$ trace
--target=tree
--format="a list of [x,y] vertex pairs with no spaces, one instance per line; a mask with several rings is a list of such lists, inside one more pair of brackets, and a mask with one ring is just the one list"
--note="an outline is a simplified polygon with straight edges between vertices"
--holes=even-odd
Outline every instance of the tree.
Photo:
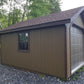
[[[47,15],[51,13],[52,13],[56,12],[61,11],[60,6],[60,0],[1,0],[0,5],[0,27],[3,28],[7,27],[21,21],[28,20],[33,18],[42,16]],[[4,3],[6,7],[7,5],[7,9],[5,8],[4,10]]]
[[[1,3],[0,3],[0,27],[1,29],[9,26],[18,22],[21,21],[21,15],[22,15],[22,12],[20,8],[19,9],[17,8],[17,4],[20,4],[21,3],[20,0],[1,0]],[[5,4],[5,6],[7,6],[7,9],[6,8],[4,9],[4,4]],[[6,10],[8,10],[6,11]],[[19,3],[20,2],[20,3]]]
[[28,12],[29,19],[42,16],[47,15],[51,13],[57,12],[61,11],[60,6],[60,0],[31,0],[32,2],[33,3],[29,6],[30,12],[29,14]]
[[61,1],[62,0],[49,0],[52,5],[54,6],[52,10],[51,8],[52,13],[61,11],[60,7]]
[[7,3],[7,0],[0,0],[0,6],[4,5],[4,3]]
[[5,12],[7,11],[0,9],[0,29],[6,28],[7,26],[7,15],[5,15]]
[[21,21],[21,16],[22,14],[20,9],[14,9],[13,12],[13,18],[12,16],[13,20],[12,24],[14,24]]
[[31,1],[30,0],[26,0],[26,3],[22,5],[23,9],[22,17],[22,21],[25,20],[25,16],[28,20],[29,7],[29,5]]
[[6,2],[7,4],[7,0],[0,0],[0,29],[7,27],[7,17],[5,13],[6,12],[3,8],[3,6]]
[[14,9],[13,11],[8,14],[8,25],[11,25],[16,24],[16,23],[21,21],[21,16],[22,14],[20,9]]
[[20,8],[19,8],[17,8],[17,4],[18,6],[19,7],[19,5],[22,3],[20,1],[22,0],[8,0],[7,4],[8,3],[9,12],[8,10],[8,26],[9,26],[21,21],[21,15],[22,13]]
[[53,8],[53,5],[46,0],[36,0],[32,1],[32,3],[29,8],[30,8],[31,12],[30,10],[29,16],[30,20],[32,18],[43,16],[51,13],[51,9]]

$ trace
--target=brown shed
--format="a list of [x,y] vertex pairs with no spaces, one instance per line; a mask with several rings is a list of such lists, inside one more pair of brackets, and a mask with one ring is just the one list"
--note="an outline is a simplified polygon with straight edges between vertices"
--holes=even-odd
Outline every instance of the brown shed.
[[46,73],[47,74],[57,76],[63,78],[67,78],[69,77],[81,67],[84,65],[84,7],[80,7],[78,8],[77,8],[61,12],[51,14],[30,20],[25,21],[12,25],[7,28],[0,31],[0,42],[1,46],[0,51],[1,59],[1,63],[4,64],[17,67],[27,69],[36,72]]

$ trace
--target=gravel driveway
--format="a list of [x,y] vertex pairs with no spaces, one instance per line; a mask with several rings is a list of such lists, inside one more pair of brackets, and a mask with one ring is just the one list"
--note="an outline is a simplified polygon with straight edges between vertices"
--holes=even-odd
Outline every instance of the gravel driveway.
[[[48,76],[40,74],[35,74],[30,72],[17,69],[13,68],[15,67],[10,67],[3,65],[0,64],[0,84],[84,84],[84,72],[74,74],[69,81],[65,82],[62,82],[59,78],[51,76]],[[74,78],[77,74],[79,77],[79,79],[78,80],[74,80]]]

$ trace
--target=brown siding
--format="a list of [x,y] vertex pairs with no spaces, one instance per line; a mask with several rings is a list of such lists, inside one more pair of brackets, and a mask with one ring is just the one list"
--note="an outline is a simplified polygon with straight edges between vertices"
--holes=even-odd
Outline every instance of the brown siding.
[[20,52],[18,49],[18,37],[17,33],[14,33],[2,35],[2,63],[24,68],[26,69],[30,69],[31,70],[40,72],[61,77],[65,77],[65,26],[59,26],[57,27],[44,29],[36,30],[31,30],[30,33],[30,47],[28,52]]
[[0,38],[0,58],[1,56],[1,36]]

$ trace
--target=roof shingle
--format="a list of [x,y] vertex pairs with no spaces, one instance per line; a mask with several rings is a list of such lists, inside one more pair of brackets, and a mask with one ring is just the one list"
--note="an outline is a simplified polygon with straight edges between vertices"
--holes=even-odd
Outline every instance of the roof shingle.
[[78,7],[80,8],[77,8],[69,10],[56,13],[51,14],[44,16],[43,16],[33,19],[20,22],[8,27],[9,28],[6,28],[0,31],[4,31],[12,29],[17,29],[21,27],[21,28],[24,27],[32,26],[41,24],[46,23],[57,21],[67,20],[68,19],[72,19],[70,18],[74,16],[74,14],[75,14],[83,7]]

